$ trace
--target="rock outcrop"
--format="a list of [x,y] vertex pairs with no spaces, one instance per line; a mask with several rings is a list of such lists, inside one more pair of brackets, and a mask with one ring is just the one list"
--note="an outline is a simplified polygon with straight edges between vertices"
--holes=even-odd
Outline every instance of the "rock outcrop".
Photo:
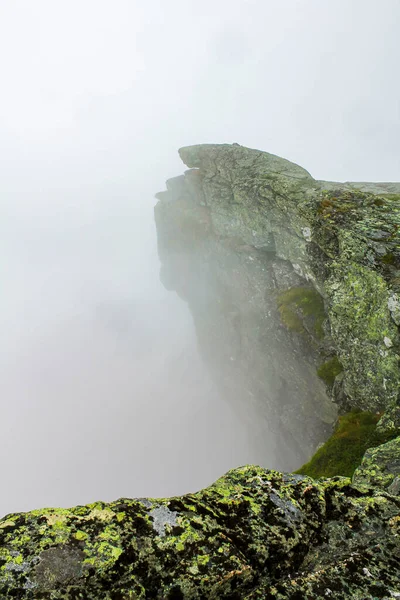
[[47,509],[8,515],[0,521],[0,598],[30,600],[135,600],[272,599],[313,600],[318,598],[367,600],[400,598],[400,429],[399,384],[400,266],[400,184],[341,184],[315,181],[305,170],[285,160],[234,144],[197,146],[180,150],[183,160],[191,169],[183,176],[167,181],[167,191],[159,194],[156,217],[163,282],[169,289],[177,291],[189,304],[196,325],[200,350],[221,389],[245,418],[249,402],[259,412],[259,432],[281,431],[281,440],[276,443],[283,470],[293,470],[327,437],[338,414],[349,408],[383,412],[376,431],[393,439],[367,451],[352,478],[338,477],[318,479],[251,466],[234,469],[208,488],[193,494],[167,499],[126,499],[66,509]]
[[400,254],[400,184],[345,184],[317,181],[304,169],[280,157],[235,145],[202,145],[180,149],[180,157],[191,168],[184,175],[167,181],[167,191],[158,194],[159,201],[155,210],[163,283],[186,299],[192,312],[203,357],[227,397],[240,408],[255,404],[265,433],[270,429],[283,432],[276,449],[279,469],[292,470],[306,460],[332,429],[337,413],[353,408],[374,411],[386,411],[396,406],[399,394]]
[[[122,499],[108,504],[100,503],[69,509],[47,509],[9,516],[0,522],[0,598],[35,600],[142,600],[225,599],[236,600],[275,599],[312,600],[320,598],[364,600],[398,598],[400,594],[400,498],[383,487],[373,487],[362,475],[362,485],[340,477],[315,482],[308,477],[280,473],[252,466],[231,470],[213,485],[198,493],[170,499]],[[391,461],[390,449],[386,454]]]

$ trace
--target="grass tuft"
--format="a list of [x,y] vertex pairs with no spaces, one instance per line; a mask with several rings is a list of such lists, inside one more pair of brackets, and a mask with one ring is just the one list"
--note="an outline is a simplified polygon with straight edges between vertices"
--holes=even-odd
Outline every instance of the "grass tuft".
[[398,431],[381,433],[376,430],[376,425],[382,415],[381,413],[373,413],[365,411],[354,410],[339,417],[338,423],[333,434],[314,455],[309,462],[305,464],[299,469],[295,473],[311,476],[316,479],[324,477],[329,478],[337,475],[351,477],[356,469],[361,463],[365,451],[369,448],[378,446],[399,435]]

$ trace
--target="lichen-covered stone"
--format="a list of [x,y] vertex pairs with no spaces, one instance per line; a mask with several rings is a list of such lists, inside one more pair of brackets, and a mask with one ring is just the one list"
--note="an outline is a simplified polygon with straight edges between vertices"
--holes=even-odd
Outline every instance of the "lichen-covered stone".
[[398,326],[400,326],[400,300],[398,295],[394,293],[391,293],[388,299],[388,307],[394,322]]
[[[268,347],[276,349],[281,367],[268,375],[274,383],[281,375],[289,389],[291,420],[302,418],[295,406],[307,406],[307,401],[291,387],[293,381],[300,389],[305,365],[299,366],[305,356],[321,365],[325,356],[336,354],[344,370],[331,388],[341,411],[357,407],[366,410],[385,410],[397,403],[400,384],[399,302],[400,286],[400,184],[340,183],[317,181],[301,167],[273,155],[239,146],[207,144],[183,148],[179,151],[182,160],[193,169],[165,196],[161,196],[155,211],[163,270],[168,273],[169,286],[187,299],[197,322],[198,306],[188,292],[190,281],[215,262],[228,274],[230,283],[222,282],[236,315],[235,326],[242,342],[247,337],[243,327],[252,301],[255,308],[252,318],[258,324],[253,330],[253,344],[259,355],[265,354],[266,364],[274,364],[274,359],[256,340],[255,330],[266,330],[270,341]],[[297,367],[290,365],[289,352],[280,350],[286,344],[295,345],[294,336],[282,342],[273,323],[279,315],[268,300],[276,298],[283,324],[295,334],[302,335],[306,326],[297,313],[279,304],[281,294],[291,288],[311,286],[323,297],[326,318],[321,325],[326,336],[306,351],[303,340]],[[250,289],[249,299],[243,300],[232,282],[240,271],[239,281]],[[292,268],[291,278],[275,277],[280,262]],[[192,272],[185,290],[178,280],[183,277],[182,262]],[[310,403],[316,411],[325,404],[321,394]],[[213,278],[219,285],[225,276],[213,266]],[[190,228],[180,222],[179,215],[190,215]],[[272,391],[271,405],[279,406],[278,394]],[[249,372],[249,365],[236,364],[236,368]],[[279,413],[279,425],[284,426],[286,415]],[[194,223],[203,231],[200,243],[198,234]],[[311,410],[305,409],[305,413],[312,422]],[[319,440],[316,434],[309,446]],[[229,261],[235,267],[229,272]],[[218,328],[216,318],[212,328]],[[317,389],[314,381],[310,389]]]
[[399,430],[400,432],[400,406],[395,401],[391,406],[390,405],[380,419],[377,425],[377,430],[383,433],[392,434]]
[[[379,273],[363,265],[343,261],[338,265],[332,266],[332,275],[324,286],[330,299],[329,314],[332,335],[334,339],[338,356],[346,374],[344,388],[346,393],[352,400],[352,405],[371,410],[385,408],[397,399],[399,384],[398,330],[387,308],[388,294],[387,284]],[[396,347],[387,345],[385,338],[396,341]]]
[[68,600],[197,599],[314,598],[325,597],[328,588],[330,598],[385,598],[398,589],[400,582],[399,500],[379,489],[351,484],[347,478],[315,481],[307,477],[280,473],[252,466],[231,470],[213,485],[198,493],[169,499],[121,499],[109,504],[99,503],[67,509],[49,509],[9,515],[0,522],[0,597],[5,599],[18,598],[22,600]]
[[375,485],[383,489],[388,488],[393,482],[396,477],[400,476],[400,436],[390,441],[375,448],[368,449],[364,456],[361,464],[356,470],[353,476],[353,482],[356,483]]

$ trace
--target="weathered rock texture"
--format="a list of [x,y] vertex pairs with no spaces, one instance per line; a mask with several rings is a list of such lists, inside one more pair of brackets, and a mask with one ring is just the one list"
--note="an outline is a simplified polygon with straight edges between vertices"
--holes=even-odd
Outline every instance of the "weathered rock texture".
[[[203,356],[227,396],[238,406],[256,405],[264,431],[271,429],[282,432],[276,451],[279,469],[292,469],[308,459],[318,444],[326,438],[336,418],[336,405],[341,411],[351,408],[383,411],[396,405],[399,393],[400,255],[400,184],[344,184],[316,181],[301,167],[273,155],[235,145],[202,145],[180,149],[180,156],[192,170],[167,182],[167,191],[158,194],[159,201],[155,209],[163,283],[187,300],[193,315]],[[335,363],[343,372],[336,372],[326,387],[317,374],[318,368]]]
[[383,488],[352,484],[349,479],[339,477],[323,481],[248,466],[231,471],[213,485],[201,492],[167,500],[141,499],[122,499],[109,504],[100,503],[69,509],[47,509],[9,516],[0,522],[0,598],[9,598],[54,600],[73,599],[97,600],[180,599],[299,599],[331,598],[368,600],[399,597],[400,541],[400,497],[390,494]]
[[[278,448],[284,465],[299,464],[318,441],[325,438],[337,412],[331,394],[341,410],[349,406],[386,411],[378,425],[381,431],[395,432],[400,427],[398,350],[399,300],[399,187],[394,184],[335,184],[315,181],[306,171],[278,157],[236,146],[189,147],[181,150],[182,159],[194,169],[168,183],[168,191],[160,194],[156,214],[164,283],[188,301],[196,324],[201,350],[221,387],[244,412],[250,401],[259,411],[262,428],[270,422],[281,430],[283,440]],[[9,515],[0,521],[0,598],[28,600],[96,600],[275,599],[312,600],[318,598],[369,600],[400,598],[400,441],[398,437],[367,452],[352,480],[340,477],[319,480],[250,466],[234,469],[202,492],[169,499],[126,499],[66,509],[48,509]],[[317,367],[327,386],[316,376]]]

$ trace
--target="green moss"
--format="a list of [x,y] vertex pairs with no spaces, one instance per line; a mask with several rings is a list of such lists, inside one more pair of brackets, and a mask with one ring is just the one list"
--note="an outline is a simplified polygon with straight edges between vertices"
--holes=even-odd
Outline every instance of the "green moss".
[[280,305],[279,308],[281,319],[284,325],[289,329],[298,333],[304,333],[305,331],[301,318],[298,316],[291,306]]
[[356,469],[360,464],[366,450],[384,443],[398,435],[398,431],[389,433],[377,431],[376,425],[382,414],[355,410],[340,417],[334,433],[327,441],[314,455],[311,460],[295,472],[315,478],[339,476],[351,477]]
[[323,327],[323,323],[326,318],[323,299],[319,293],[313,288],[301,286],[291,288],[281,293],[278,297],[277,302],[282,322],[290,330],[300,333],[305,333],[308,329],[305,325],[305,320],[309,324],[311,324],[312,332],[319,340],[324,336]]
[[335,355],[333,358],[327,361],[320,366],[317,371],[318,376],[329,386],[332,386],[335,380],[336,376],[343,371],[343,367],[338,358]]
[[381,197],[386,199],[389,200],[400,201],[400,194],[381,194]]
[[395,259],[395,255],[391,252],[390,252],[382,256],[380,260],[385,264],[391,265],[395,264],[396,260]]

